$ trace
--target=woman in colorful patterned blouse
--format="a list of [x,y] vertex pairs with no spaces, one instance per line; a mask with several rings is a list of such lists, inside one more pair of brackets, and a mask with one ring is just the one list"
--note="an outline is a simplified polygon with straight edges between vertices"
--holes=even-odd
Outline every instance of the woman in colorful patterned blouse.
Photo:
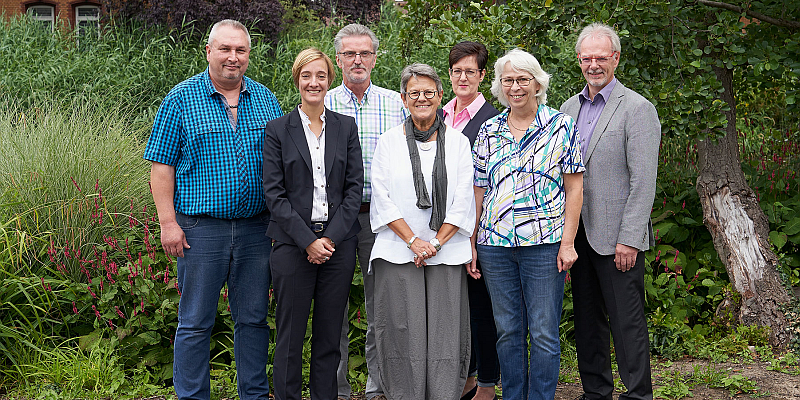
[[[582,163],[579,138],[575,122],[571,117],[545,105],[549,78],[533,55],[515,48],[496,61],[492,92],[507,109],[482,125],[473,149],[475,171],[474,184],[479,228],[473,236],[478,259],[482,266],[480,271],[471,263],[466,270],[473,277],[483,274],[492,299],[494,316],[498,334],[497,347],[503,379],[503,397],[508,400],[553,399],[558,379],[560,355],[559,326],[566,272],[577,259],[574,243],[582,202]],[[527,356],[527,332],[530,332],[530,360]]]

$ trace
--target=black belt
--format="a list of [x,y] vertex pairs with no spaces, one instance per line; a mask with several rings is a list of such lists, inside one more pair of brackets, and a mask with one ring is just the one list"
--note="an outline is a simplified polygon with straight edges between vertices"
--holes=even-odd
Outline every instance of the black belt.
[[328,227],[329,223],[329,222],[325,221],[327,222],[312,222],[309,226],[312,230],[313,232],[317,233],[322,232]]
[[370,203],[368,202],[362,202],[360,208],[359,213],[368,213],[370,210]]

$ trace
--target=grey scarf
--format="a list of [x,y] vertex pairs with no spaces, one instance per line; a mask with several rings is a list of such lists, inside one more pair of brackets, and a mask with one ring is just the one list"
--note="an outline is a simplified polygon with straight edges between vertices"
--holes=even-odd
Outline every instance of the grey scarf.
[[[441,117],[437,115],[436,119],[430,129],[426,131],[421,131],[416,128],[410,116],[406,119],[404,128],[411,161],[414,184],[417,200],[416,206],[421,209],[433,208],[429,224],[430,229],[438,231],[441,227],[445,218],[447,193],[447,174],[445,162],[445,134],[446,126]],[[429,198],[421,168],[421,163],[416,141],[425,142],[438,130],[436,141],[437,145],[432,174],[432,202]]]

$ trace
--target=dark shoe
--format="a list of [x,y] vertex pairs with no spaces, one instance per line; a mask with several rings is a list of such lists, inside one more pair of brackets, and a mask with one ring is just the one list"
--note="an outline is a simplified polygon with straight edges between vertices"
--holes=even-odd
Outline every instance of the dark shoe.
[[476,384],[473,388],[461,397],[460,400],[471,400],[475,395],[476,394],[478,385]]

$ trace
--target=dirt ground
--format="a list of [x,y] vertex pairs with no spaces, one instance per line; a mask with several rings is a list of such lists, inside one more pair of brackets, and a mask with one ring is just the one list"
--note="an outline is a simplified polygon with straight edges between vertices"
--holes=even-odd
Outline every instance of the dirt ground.
[[[704,360],[695,360],[691,361],[676,361],[669,363],[653,362],[652,377],[656,389],[664,377],[679,373],[688,378],[697,367],[703,369],[710,365],[718,371],[725,372],[726,376],[738,374],[754,381],[758,388],[756,392],[752,394],[737,393],[732,396],[728,389],[712,388],[702,385],[695,386],[691,389],[692,397],[684,397],[688,399],[699,400],[715,400],[734,399],[739,400],[750,399],[773,400],[800,400],[800,376],[791,374],[768,370],[769,364],[762,362],[749,364],[719,363],[715,364]],[[579,396],[583,393],[580,383],[576,378],[574,383],[559,383],[554,400],[572,400]],[[362,394],[352,396],[352,400],[365,400]],[[615,393],[615,400],[620,393]]]

